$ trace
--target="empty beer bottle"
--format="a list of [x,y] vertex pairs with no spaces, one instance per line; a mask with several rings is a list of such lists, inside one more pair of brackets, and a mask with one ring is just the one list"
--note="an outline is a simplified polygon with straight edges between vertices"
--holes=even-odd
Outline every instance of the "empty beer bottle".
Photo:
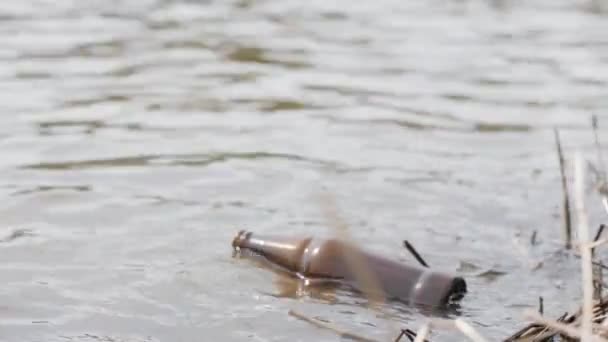
[[374,279],[383,295],[390,299],[396,299],[407,303],[434,306],[443,306],[449,302],[461,299],[466,292],[466,284],[463,278],[402,263],[373,254],[346,242],[336,239],[321,239],[309,237],[299,238],[294,238],[259,236],[250,232],[240,231],[232,243],[234,249],[241,251],[248,251],[261,256],[274,265],[280,267],[290,273],[310,281],[323,280],[331,280],[346,284],[363,291],[361,280],[357,273],[357,269],[348,261],[357,260],[362,261],[361,267],[366,267],[368,272]]

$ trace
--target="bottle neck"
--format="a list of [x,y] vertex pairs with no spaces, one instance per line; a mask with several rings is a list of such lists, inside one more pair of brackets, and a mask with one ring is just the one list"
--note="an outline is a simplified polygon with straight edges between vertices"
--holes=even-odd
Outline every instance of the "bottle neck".
[[303,258],[304,252],[310,241],[310,238],[298,239],[290,239],[261,236],[255,235],[249,232],[242,231],[233,239],[233,248],[238,251],[247,250],[264,257],[269,261],[291,272],[297,273],[301,270],[303,263]]

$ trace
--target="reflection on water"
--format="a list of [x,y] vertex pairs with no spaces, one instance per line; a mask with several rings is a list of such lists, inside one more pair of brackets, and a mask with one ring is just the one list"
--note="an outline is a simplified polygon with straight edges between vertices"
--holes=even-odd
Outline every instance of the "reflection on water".
[[[416,330],[430,313],[390,303],[386,317],[367,309],[363,299],[341,289],[308,289],[229,257],[232,232],[243,227],[259,233],[324,235],[330,231],[315,196],[321,189],[333,193],[355,239],[368,248],[407,262],[411,261],[399,241],[412,240],[432,267],[464,273],[470,289],[457,312],[491,340],[507,336],[521,326],[521,307],[534,306],[542,295],[546,314],[573,310],[577,307],[579,261],[560,251],[560,185],[552,128],[559,127],[566,154],[579,147],[595,160],[589,115],[598,114],[602,139],[608,128],[608,43],[605,1],[433,1],[420,3],[388,0],[370,2],[245,0],[229,1],[185,0],[102,1],[34,0],[5,2],[0,5],[0,176],[0,271],[4,285],[0,291],[0,341],[165,341],[206,339],[228,341],[337,340],[335,336],[288,317],[289,309],[301,310],[380,340],[393,324]],[[529,236],[535,230],[541,243],[523,247],[532,259],[543,260],[542,267],[530,270],[512,239],[519,233]],[[600,205],[589,206],[593,226],[605,216]],[[455,335],[436,333],[432,341],[460,340]]]

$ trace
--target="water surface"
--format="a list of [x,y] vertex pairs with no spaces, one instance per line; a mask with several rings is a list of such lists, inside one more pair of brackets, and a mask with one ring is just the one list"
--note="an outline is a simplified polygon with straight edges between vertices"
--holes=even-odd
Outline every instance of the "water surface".
[[[349,330],[380,339],[400,327],[418,328],[428,317],[410,308],[392,304],[385,315],[366,309],[362,299],[345,294],[293,297],[272,273],[231,257],[230,241],[239,229],[276,234],[331,234],[317,195],[331,192],[353,238],[370,249],[409,262],[415,262],[400,245],[403,238],[411,241],[433,267],[466,275],[470,290],[459,314],[493,341],[507,336],[523,325],[522,310],[535,307],[541,295],[548,315],[555,317],[578,307],[580,260],[561,251],[560,216],[561,191],[552,128],[559,127],[567,155],[580,148],[595,163],[590,116],[600,116],[600,135],[608,144],[608,22],[600,4],[569,1],[362,1],[188,1],[184,0],[108,1],[31,0],[4,2],[0,7],[0,225],[3,239],[0,243],[0,340],[14,341],[334,341],[340,338],[286,315],[290,309],[331,322]],[[596,197],[589,196],[592,227],[607,219]],[[432,340],[460,340],[459,335],[439,333]],[[535,230],[540,243],[531,248],[528,241]],[[543,267],[532,271],[529,263],[544,260]]]

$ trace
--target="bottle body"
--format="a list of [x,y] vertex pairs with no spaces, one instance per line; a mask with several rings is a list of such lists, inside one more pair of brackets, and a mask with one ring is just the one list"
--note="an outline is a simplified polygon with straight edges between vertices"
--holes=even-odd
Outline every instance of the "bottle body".
[[385,297],[410,303],[434,306],[440,306],[445,304],[451,299],[460,299],[466,291],[466,284],[464,279],[428,269],[405,264],[379,256],[337,239],[318,239],[309,237],[290,239],[266,237],[260,237],[251,233],[240,232],[233,241],[233,248],[244,250],[249,250],[264,257],[270,262],[277,265],[298,276],[309,280],[322,279],[329,279],[350,285],[357,289],[368,291],[370,287],[362,288],[365,282],[361,277],[362,270],[374,280],[376,290],[380,290]]

